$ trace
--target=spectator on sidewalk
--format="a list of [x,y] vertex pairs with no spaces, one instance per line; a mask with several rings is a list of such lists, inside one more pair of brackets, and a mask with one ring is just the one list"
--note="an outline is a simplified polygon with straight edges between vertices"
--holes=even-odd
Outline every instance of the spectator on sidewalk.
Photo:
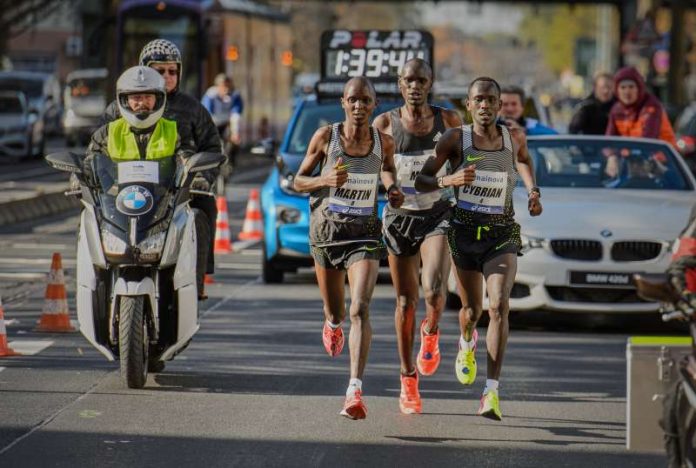
[[605,71],[596,75],[594,79],[592,94],[579,103],[569,125],[569,134],[604,135],[606,131],[609,118],[610,110],[617,100],[614,96],[614,85],[613,76]]
[[223,147],[230,164],[234,165],[235,161],[241,142],[241,135],[240,130],[241,116],[244,106],[241,94],[235,89],[233,79],[222,73],[215,76],[214,85],[207,90],[201,101],[202,105],[208,110],[212,117],[213,121],[224,144]]
[[626,67],[619,70],[614,77],[614,90],[617,100],[610,111],[609,120],[605,134],[610,135],[659,139],[676,146],[675,134],[664,108],[658,99],[647,91],[644,79],[634,67]]

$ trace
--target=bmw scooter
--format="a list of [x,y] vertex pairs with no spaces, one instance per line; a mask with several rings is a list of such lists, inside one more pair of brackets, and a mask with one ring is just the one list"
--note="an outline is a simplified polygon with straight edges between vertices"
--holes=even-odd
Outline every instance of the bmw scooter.
[[162,369],[164,361],[170,360],[185,348],[199,328],[196,266],[199,255],[195,226],[195,213],[189,206],[190,195],[195,192],[188,187],[196,173],[216,168],[226,160],[222,154],[198,153],[179,164],[172,158],[150,161],[146,160],[115,162],[105,155],[97,155],[91,162],[91,177],[87,176],[80,157],[70,152],[48,154],[45,159],[53,168],[73,173],[80,183],[80,189],[66,194],[80,196],[83,208],[80,220],[77,253],[77,313],[81,334],[109,360],[120,360],[120,374],[129,388],[141,388],[145,385],[148,369],[152,372]]

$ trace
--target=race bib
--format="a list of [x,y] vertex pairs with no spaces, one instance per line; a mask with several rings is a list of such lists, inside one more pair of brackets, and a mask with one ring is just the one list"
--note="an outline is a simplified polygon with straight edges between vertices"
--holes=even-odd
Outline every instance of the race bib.
[[341,187],[331,187],[329,195],[329,210],[334,212],[358,216],[368,216],[373,214],[375,206],[378,174],[366,174],[348,173],[348,181]]
[[505,172],[483,171],[476,170],[476,179],[473,184],[460,186],[457,203],[458,208],[470,211],[491,214],[501,214],[504,212],[508,180],[508,174]]
[[[432,149],[415,155],[395,154],[395,162],[397,170],[397,174],[398,184],[405,196],[401,209],[422,210],[431,208],[435,203],[443,198],[439,190],[432,192],[421,193],[416,190],[415,185],[415,181],[428,159],[435,153]],[[436,175],[439,177],[445,175],[447,171],[446,165],[443,165]]]

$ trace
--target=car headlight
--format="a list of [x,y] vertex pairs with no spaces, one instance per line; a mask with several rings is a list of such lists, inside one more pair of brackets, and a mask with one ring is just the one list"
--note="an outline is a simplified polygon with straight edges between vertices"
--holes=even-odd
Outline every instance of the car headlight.
[[521,250],[523,254],[533,249],[538,248],[543,248],[544,244],[544,239],[521,234],[521,243],[522,245]]
[[102,243],[105,255],[124,255],[126,251],[127,247],[127,243],[106,229],[101,229],[101,235]]
[[295,208],[287,207],[281,207],[283,206],[277,208],[277,217],[278,221],[284,224],[290,224],[298,222],[301,216],[301,214],[299,210]]

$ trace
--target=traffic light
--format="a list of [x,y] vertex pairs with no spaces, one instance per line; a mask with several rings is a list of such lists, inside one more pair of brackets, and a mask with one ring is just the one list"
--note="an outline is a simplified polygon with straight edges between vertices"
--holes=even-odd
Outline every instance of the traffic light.
[[237,61],[239,58],[239,50],[237,46],[235,45],[228,45],[226,51],[226,60],[229,61]]

